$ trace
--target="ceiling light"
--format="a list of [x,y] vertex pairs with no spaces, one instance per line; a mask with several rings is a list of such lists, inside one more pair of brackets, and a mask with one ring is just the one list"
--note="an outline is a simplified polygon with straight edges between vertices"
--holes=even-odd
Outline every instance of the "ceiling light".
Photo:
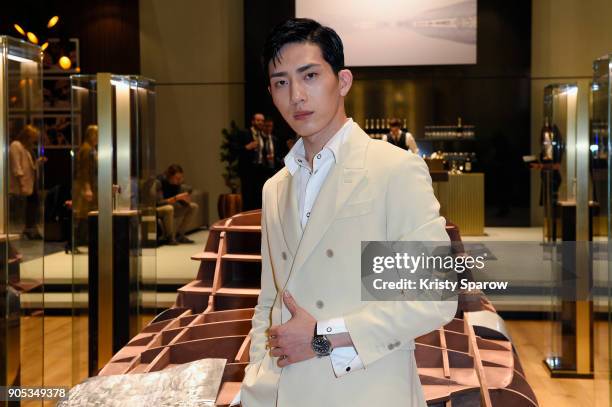
[[39,42],[37,36],[33,33],[31,32],[27,32],[27,37],[29,41],[35,44],[39,44],[37,43]]
[[70,68],[72,64],[71,59],[66,56],[62,56],[59,60],[59,65],[62,69],[66,70],[70,69]]
[[26,35],[25,31],[23,29],[20,25],[16,24],[14,24],[14,28],[22,35]]
[[47,28],[51,28],[55,26],[59,20],[59,16],[54,16],[48,21]]

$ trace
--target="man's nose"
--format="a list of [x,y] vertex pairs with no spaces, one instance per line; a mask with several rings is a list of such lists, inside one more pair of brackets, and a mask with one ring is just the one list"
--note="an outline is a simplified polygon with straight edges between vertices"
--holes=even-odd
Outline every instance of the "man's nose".
[[301,84],[294,81],[291,84],[291,101],[293,104],[297,104],[301,103],[305,101],[305,93],[303,88]]

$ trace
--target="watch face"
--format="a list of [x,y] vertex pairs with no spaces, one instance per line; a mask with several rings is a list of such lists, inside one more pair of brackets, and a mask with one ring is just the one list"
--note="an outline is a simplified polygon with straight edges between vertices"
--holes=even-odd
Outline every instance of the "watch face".
[[326,356],[330,354],[331,350],[331,344],[329,340],[324,336],[317,335],[313,337],[312,344],[312,348],[315,353],[320,356]]

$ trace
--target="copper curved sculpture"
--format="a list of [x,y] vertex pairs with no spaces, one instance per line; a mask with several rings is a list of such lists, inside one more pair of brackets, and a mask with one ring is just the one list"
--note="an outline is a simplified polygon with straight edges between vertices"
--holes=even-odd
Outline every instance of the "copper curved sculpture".
[[[250,322],[259,291],[260,265],[261,211],[250,211],[219,221],[212,226],[205,250],[191,257],[200,264],[196,279],[179,289],[175,306],[161,313],[140,333],[115,355],[99,374],[104,375],[153,372],[204,358],[227,358],[223,380],[216,402],[216,406],[228,406],[239,389],[248,360]],[[416,339],[415,355],[422,385],[429,406],[442,407],[475,406],[495,407],[500,406],[533,407],[538,405],[535,395],[528,383],[510,340],[500,332],[472,321],[480,311],[494,315],[494,308],[481,293],[467,293],[461,295],[457,317],[444,327]],[[458,230],[451,223],[447,227],[455,251],[463,251]]]

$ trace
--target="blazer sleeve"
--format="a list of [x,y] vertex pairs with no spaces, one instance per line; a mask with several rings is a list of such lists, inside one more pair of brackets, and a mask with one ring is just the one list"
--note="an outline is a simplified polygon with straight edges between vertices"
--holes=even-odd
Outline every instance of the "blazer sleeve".
[[[362,307],[344,316],[346,325],[354,345],[365,367],[390,354],[403,344],[440,327],[450,321],[455,315],[457,304],[456,299],[441,301],[380,301],[365,302]],[[439,215],[439,204],[434,195],[428,168],[421,158],[407,153],[405,158],[394,171],[388,182],[386,195],[387,227],[387,241],[449,241],[445,228],[445,219]]]
[[270,245],[268,237],[266,215],[267,206],[266,201],[267,201],[265,192],[269,183],[264,184],[263,193],[261,223],[262,228],[261,233],[261,263],[262,267],[261,276],[261,289],[257,304],[255,307],[254,314],[252,321],[252,328],[249,334],[251,341],[249,356],[250,356],[250,366],[262,360],[267,352],[267,331],[271,325],[271,310],[277,295],[277,288],[273,276],[272,266],[270,258]]

